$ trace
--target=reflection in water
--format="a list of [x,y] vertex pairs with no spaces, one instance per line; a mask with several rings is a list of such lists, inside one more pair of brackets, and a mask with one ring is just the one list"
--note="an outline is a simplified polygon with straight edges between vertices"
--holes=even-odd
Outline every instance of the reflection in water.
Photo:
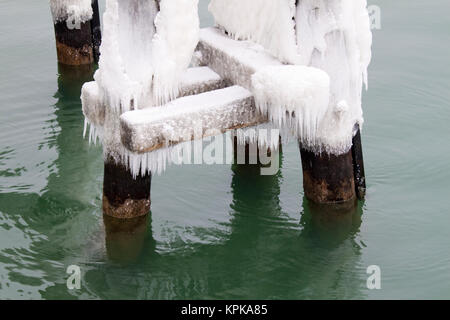
[[[91,204],[92,195],[98,194],[100,183],[94,179],[97,175],[92,173],[101,169],[98,150],[90,149],[82,137],[83,123],[80,100],[81,85],[92,78],[93,68],[89,66],[78,68],[58,65],[58,90],[53,97],[58,99],[54,107],[54,116],[41,125],[49,132],[44,141],[40,142],[39,148],[53,148],[57,150],[58,157],[51,163],[44,163],[49,171],[47,184],[40,194],[32,193],[0,193],[0,213],[4,214],[3,221],[7,221],[14,227],[16,239],[22,233],[23,239],[6,246],[0,253],[1,262],[0,269],[3,278],[1,282],[4,286],[0,286],[1,297],[25,297],[72,298],[65,285],[66,267],[72,264],[82,265],[88,256],[92,257],[99,253],[99,248],[86,243],[96,243],[91,239],[94,230],[99,230],[98,218],[93,215],[97,210],[96,204]],[[7,270],[1,270],[4,265]]]
[[[282,170],[273,176],[261,176],[259,167],[254,165],[240,165],[232,167],[230,219],[220,233],[216,231],[214,222],[206,223],[206,227],[185,230],[195,241],[188,247],[175,241],[157,247],[153,237],[151,215],[123,224],[105,217],[102,224],[100,201],[103,163],[99,148],[89,147],[87,142],[82,139],[83,119],[79,97],[82,83],[92,77],[92,72],[60,68],[55,118],[50,124],[54,129],[51,141],[58,152],[58,159],[48,165],[54,169],[42,194],[0,194],[0,211],[4,215],[1,219],[11,225],[12,234],[23,234],[23,239],[1,244],[0,274],[7,277],[1,281],[12,286],[0,288],[2,296],[20,296],[12,290],[22,290],[22,297],[65,298],[91,298],[194,299],[217,298],[227,299],[312,298],[361,298],[365,274],[359,263],[361,249],[354,239],[357,235],[361,208],[356,216],[344,214],[335,219],[319,210],[317,215],[305,200],[301,223],[281,209],[280,192],[283,182]],[[69,292],[66,287],[66,267],[72,264],[80,265],[83,274],[82,289],[76,292]],[[206,235],[214,234],[214,240],[200,241]],[[163,228],[163,222],[158,221],[155,228]],[[169,251],[158,251],[158,247],[174,249]],[[167,229],[175,234],[171,239],[177,239],[176,231]]]
[[362,222],[363,203],[358,201],[356,205],[352,203],[348,203],[343,206],[341,205],[322,205],[311,202],[304,198],[303,201],[303,213],[301,219],[301,224],[304,228],[303,233],[312,233],[319,239],[322,244],[331,247],[329,248],[337,247],[347,240],[350,239],[359,232],[359,229]]
[[[149,223],[143,220],[142,224],[132,225],[136,232],[122,231],[121,226],[107,225],[106,242],[109,259],[127,261],[126,265],[108,264],[97,266],[86,274],[91,287],[104,287],[102,291],[95,290],[101,298],[184,299],[188,298],[241,299],[251,297],[256,299],[285,298],[362,298],[365,284],[364,269],[359,266],[360,248],[355,240],[361,221],[361,206],[351,212],[337,211],[309,206],[306,202],[300,223],[282,211],[279,198],[283,177],[281,172],[272,176],[262,176],[258,165],[234,165],[231,189],[233,197],[230,214],[229,234],[223,235],[220,241],[213,243],[196,243],[188,249],[171,252],[157,252]],[[195,229],[197,238],[211,230]]]
[[[103,214],[103,219],[105,230],[106,251],[109,259],[115,262],[127,264],[134,262],[136,262],[143,252],[145,242],[155,243],[151,236],[151,232],[149,233],[149,228],[151,231],[151,214],[130,219],[120,219]],[[146,238],[150,235],[150,239]]]

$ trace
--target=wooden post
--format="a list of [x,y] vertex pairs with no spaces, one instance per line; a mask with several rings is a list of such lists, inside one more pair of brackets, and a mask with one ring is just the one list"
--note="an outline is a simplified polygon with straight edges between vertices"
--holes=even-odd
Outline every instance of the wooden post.
[[54,24],[58,62],[67,65],[84,65],[93,63],[94,59],[92,44],[91,27],[90,22],[80,23],[79,28],[70,29],[68,26],[66,21],[59,21]]
[[366,185],[364,165],[362,147],[360,128],[359,125],[354,126],[356,130],[356,134],[353,138],[352,152],[354,172],[356,193],[358,199],[363,200],[365,197],[366,189]]
[[101,30],[100,15],[98,3],[98,0],[92,0],[93,17],[92,18],[91,23],[91,27],[92,41],[93,47],[94,61],[98,63],[100,55],[101,35]]
[[324,153],[318,154],[305,149],[300,146],[303,172],[303,181],[305,196],[311,201],[320,204],[333,204],[344,203],[355,200],[356,196],[354,175],[352,154],[351,150],[344,154],[338,156]]
[[150,195],[151,185],[151,174],[148,173],[144,176],[139,175],[134,179],[130,170],[110,157],[107,157],[104,168],[103,201],[103,210],[104,214],[114,217],[124,219],[134,218],[139,216],[143,216],[149,213],[151,201]]
[[58,16],[58,20],[54,22],[54,26],[55,34],[58,63],[77,66],[82,65],[91,64],[99,59],[99,50],[101,42],[101,36],[100,17],[98,4],[98,0],[92,0],[91,6],[92,4],[93,15],[91,20],[83,22],[79,21],[71,21],[69,17],[62,18]]

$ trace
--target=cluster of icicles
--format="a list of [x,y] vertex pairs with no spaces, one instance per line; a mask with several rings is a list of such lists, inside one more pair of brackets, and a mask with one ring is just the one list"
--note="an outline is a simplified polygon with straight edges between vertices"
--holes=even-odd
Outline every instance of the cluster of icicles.
[[[354,125],[363,123],[361,96],[363,84],[367,84],[367,69],[371,59],[372,38],[366,0],[299,0],[238,0],[211,0],[209,8],[218,26],[226,30],[231,37],[240,40],[249,40],[259,44],[286,65],[270,67],[257,71],[252,77],[252,92],[260,112],[267,113],[272,127],[279,128],[285,140],[288,135],[299,139],[303,146],[317,152],[326,152],[338,155],[347,152],[351,147]],[[90,136],[92,141],[101,140],[105,153],[128,166],[134,175],[151,171],[155,173],[164,171],[167,163],[178,163],[183,144],[165,148],[146,154],[134,154],[126,150],[119,138],[118,117],[122,113],[130,110],[163,105],[176,97],[181,76],[189,66],[199,38],[198,0],[163,0],[159,1],[135,0],[124,1],[106,0],[106,13],[103,17],[103,37],[99,67],[94,77],[99,101],[90,101],[86,94],[82,102],[108,105],[103,128],[91,123]],[[242,135],[242,143],[257,140],[256,135]],[[265,141],[264,145],[274,148],[274,142]]]

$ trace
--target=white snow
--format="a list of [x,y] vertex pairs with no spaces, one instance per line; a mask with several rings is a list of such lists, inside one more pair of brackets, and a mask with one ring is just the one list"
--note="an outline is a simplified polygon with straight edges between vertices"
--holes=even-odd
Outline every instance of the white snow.
[[67,21],[69,24],[69,21],[75,25],[91,20],[93,13],[91,4],[91,0],[50,0],[51,10],[54,22],[55,23],[62,21]]
[[104,15],[104,26],[99,69],[94,76],[101,91],[101,95],[106,105],[117,110],[125,111],[163,104],[176,97],[178,93],[180,78],[189,65],[193,53],[198,41],[199,25],[197,10],[198,0],[181,0],[177,1],[165,0],[160,1],[160,9],[158,13],[156,1],[138,0],[123,1],[113,0],[108,0],[106,4],[106,11]]
[[197,85],[200,83],[203,83],[213,81],[220,81],[221,79],[219,75],[208,67],[198,67],[196,68],[189,68],[186,72],[182,74],[181,79],[182,86],[186,86],[186,87],[190,86]]
[[161,107],[128,112],[121,115],[122,128],[125,129],[128,142],[127,148],[136,152],[140,152],[157,147],[164,146],[186,140],[190,140],[195,136],[208,136],[205,132],[210,131],[223,132],[228,129],[245,126],[251,123],[256,123],[263,120],[256,115],[256,110],[251,92],[239,86],[234,86],[212,91],[193,96],[189,96],[177,99]]
[[[234,86],[205,93],[197,95],[179,98],[162,107],[126,112],[121,117],[122,140],[127,150],[123,155],[125,163],[129,166],[134,175],[150,170],[155,173],[161,173],[167,165],[176,162],[178,158],[173,156],[191,140],[201,141],[205,137],[220,135],[228,130],[267,122],[267,118],[258,115],[251,92],[239,86]],[[274,146],[267,134],[262,134],[258,140],[261,145]],[[240,140],[254,142],[257,138],[251,130],[248,135],[240,136]],[[278,134],[275,140],[278,144]],[[175,146],[181,143],[182,147]]]
[[252,91],[255,97],[256,104],[261,113],[268,114],[268,119],[281,129],[292,130],[292,134],[300,139],[303,145],[313,146],[316,145],[317,139],[318,128],[328,108],[330,92],[330,80],[328,74],[319,69],[310,67],[302,66],[286,65],[284,66],[271,66],[264,68],[257,72],[252,76]]
[[[82,108],[85,119],[90,119],[90,121],[97,125],[103,125],[105,118],[105,106],[101,102],[98,84],[94,81],[90,81],[92,82],[87,82],[83,85],[81,98],[82,102]],[[84,136],[86,133],[86,126],[84,130]]]
[[208,67],[195,67],[193,68],[188,68],[186,72],[182,74],[180,82],[180,89],[179,96],[184,96],[197,94],[226,87],[226,82],[218,74]]
[[[218,32],[211,29],[201,32],[201,43],[210,47],[202,51],[202,59],[212,63],[215,71],[248,88],[246,73],[251,76],[254,72],[252,89],[261,111],[269,111],[269,117],[279,125],[286,127],[281,130],[287,132],[292,131],[302,142],[305,146],[317,152],[325,151],[330,153],[339,154],[347,152],[351,146],[354,126],[357,122],[361,127],[363,123],[363,115],[361,103],[363,82],[367,85],[367,69],[371,59],[371,51],[372,37],[366,0],[300,0],[295,10],[295,1],[283,0],[212,0],[210,7],[217,24],[223,28],[235,39],[248,40],[261,45],[269,52],[283,62],[317,68],[326,72],[329,77],[329,94],[324,94],[324,86],[320,85],[314,89],[306,80],[310,74],[305,69],[283,68],[265,68],[259,59],[252,59],[244,48],[252,48],[251,44],[241,41],[233,43],[219,38]],[[311,92],[322,92],[322,99],[313,100]],[[323,101],[329,97],[328,107],[324,109]],[[292,117],[293,109],[297,110],[294,123]],[[296,87],[296,92],[288,91],[287,87]],[[214,51],[225,51],[226,55]],[[266,61],[265,65],[275,65]],[[304,100],[307,95],[311,101]],[[295,69],[299,74],[295,75]]]
[[225,79],[236,85],[239,85],[247,89],[251,90],[251,78],[252,74],[264,67],[272,65],[283,65],[280,61],[266,52],[262,46],[250,41],[237,41],[227,36],[217,28],[206,28],[200,30],[200,40],[198,48],[200,53],[196,60],[197,64],[203,65],[207,65]]
[[165,0],[159,1],[160,12],[155,0],[131,0],[125,1],[107,0],[103,21],[103,35],[99,68],[94,76],[95,82],[87,83],[83,86],[81,98],[86,119],[85,130],[90,126],[89,135],[91,143],[100,140],[103,146],[104,154],[112,157],[118,162],[123,161],[127,151],[122,144],[120,136],[120,116],[123,112],[160,105],[166,103],[178,95],[183,74],[189,66],[192,55],[198,42],[199,22],[197,10],[198,0]]
[[265,48],[273,55],[283,62],[296,63],[298,60],[298,54],[296,45],[294,16],[295,18],[295,0],[212,0],[209,6],[209,10],[213,15],[217,25],[223,28],[236,40],[250,40],[261,45]]
[[160,11],[157,16],[155,22],[157,32],[153,40],[153,51],[152,60],[154,64],[154,73],[153,94],[158,105],[168,102],[177,96],[180,77],[190,64],[193,53],[197,45],[199,38],[198,0],[160,0]]
[[361,100],[363,83],[367,84],[367,69],[371,59],[371,51],[372,37],[366,0],[301,0],[297,8],[297,36],[302,64],[312,66],[324,70],[330,77],[330,101],[327,113],[319,128],[320,144],[314,151],[325,151],[336,154],[346,153],[352,145],[353,129],[356,122],[362,126],[363,120],[362,104]]
[[[257,127],[279,128],[285,142],[287,135],[300,140],[303,146],[315,152],[325,152],[337,155],[347,152],[351,147],[354,125],[363,123],[361,100],[363,82],[367,85],[367,69],[371,59],[372,38],[366,0],[300,0],[295,10],[295,0],[212,0],[210,7],[218,25],[231,34],[231,38],[218,28],[199,29],[197,10],[198,0],[161,0],[159,14],[155,2],[146,0],[107,0],[100,64],[94,82],[83,86],[82,99],[90,140],[101,140],[105,153],[128,166],[134,175],[148,171],[160,174],[168,163],[179,161],[180,153],[188,141],[210,135],[204,130],[211,130],[217,134],[226,130],[261,123],[268,118],[271,122]],[[275,142],[269,142],[250,129],[237,134],[239,142],[264,142],[272,146]],[[194,94],[224,86],[231,83],[233,87],[177,99],[186,93],[181,88],[195,88],[186,94]],[[185,71],[193,57],[194,65],[209,66]],[[130,132],[129,136],[120,135],[123,130]],[[194,54],[198,39],[198,51]],[[199,83],[204,85],[196,91]]]

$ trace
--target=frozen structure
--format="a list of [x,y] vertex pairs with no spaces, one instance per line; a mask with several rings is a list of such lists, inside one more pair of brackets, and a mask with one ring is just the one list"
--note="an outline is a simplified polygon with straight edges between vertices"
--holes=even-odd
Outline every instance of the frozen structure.
[[74,25],[76,25],[91,20],[93,13],[91,4],[91,0],[50,0],[50,5],[54,23],[65,21]]
[[95,75],[95,79],[100,89],[100,93],[104,104],[119,111],[126,111],[164,104],[177,96],[180,78],[189,65],[198,40],[199,23],[197,9],[198,0],[162,1],[158,2],[145,0],[119,1],[108,0],[106,11],[104,15],[104,29],[103,44],[101,48],[102,57],[99,64],[99,70]]
[[[198,42],[199,22],[197,10],[198,0],[163,1],[132,0],[128,1],[107,0],[104,18],[104,27],[99,68],[94,77],[95,81],[84,84],[81,97],[86,120],[86,126],[90,125],[90,141],[100,140],[104,148],[105,157],[111,157],[117,162],[134,163],[133,154],[124,148],[121,141],[119,122],[120,115],[127,111],[163,105],[179,95],[184,73],[189,65],[195,48]],[[201,77],[198,71],[194,76]],[[212,76],[207,74],[207,78]]]
[[[309,93],[305,91],[305,82],[309,81],[311,73],[305,70],[282,67],[258,71],[253,77],[254,91],[259,110],[269,112],[269,118],[279,125],[291,123],[291,127],[304,146],[317,152],[325,151],[337,155],[347,152],[352,144],[353,130],[355,123],[362,126],[363,122],[361,103],[361,94],[363,83],[367,86],[367,69],[371,59],[371,51],[372,37],[366,0],[233,0],[212,0],[209,7],[219,27],[237,39],[250,40],[263,46],[268,52],[286,63],[319,68],[329,75],[329,94],[325,95],[320,91],[323,85],[308,87]],[[329,97],[325,114],[323,102],[311,101],[306,108],[299,92],[309,95],[315,87],[318,95]],[[292,120],[293,108],[302,113],[296,112],[297,121]],[[297,85],[297,90],[285,90],[286,86]],[[304,97],[310,99],[311,95]]]
[[234,40],[249,40],[261,45],[282,62],[294,64],[299,61],[298,52],[296,46],[295,23],[294,19],[296,10],[296,0],[212,0],[209,6],[209,10],[213,15],[218,26],[229,34]]
[[58,62],[62,64],[75,66],[88,65],[98,61],[99,55],[99,48],[101,41],[101,32],[98,0],[50,0],[50,7],[53,19]]
[[[354,198],[354,186],[351,152],[353,141],[363,123],[361,96],[363,84],[367,84],[367,69],[371,59],[372,38],[366,0],[211,0],[209,8],[215,18],[217,26],[200,30],[197,8],[199,0],[131,0],[127,1],[107,0],[100,63],[93,82],[86,83],[82,90],[83,111],[85,115],[85,135],[89,131],[90,142],[100,140],[103,146],[105,161],[123,167],[133,179],[164,171],[168,163],[179,163],[185,143],[239,128],[278,128],[285,140],[293,138],[301,143],[304,171],[312,186],[314,196],[324,193],[323,201],[339,201]],[[338,163],[343,163],[351,173],[330,186],[346,185],[345,196],[340,190],[322,191],[327,183],[314,176],[313,165],[318,158],[320,165],[330,160],[321,157],[323,153],[336,162],[330,167],[340,171]],[[249,130],[236,136],[240,143],[258,143],[259,147],[273,150],[278,147],[279,136],[270,141]],[[360,157],[352,157],[357,162]]]
[[[122,127],[117,120],[123,112],[163,105],[178,97],[206,91],[197,88],[210,80],[217,85],[208,89],[220,89],[231,84],[243,87],[253,95],[255,106],[261,115],[248,123],[256,124],[269,120],[283,133],[285,140],[294,137],[300,140],[303,147],[316,152],[325,152],[339,155],[348,152],[352,144],[355,124],[363,125],[361,94],[363,83],[367,84],[367,70],[371,57],[371,33],[365,0],[300,0],[240,0],[238,5],[235,0],[212,0],[209,7],[219,27],[199,30],[196,0],[187,0],[173,2],[166,0],[160,2],[139,0],[127,1],[108,0],[104,20],[104,33],[100,66],[95,76],[95,82],[86,84],[83,89],[82,99],[87,123],[91,125],[90,136],[93,141],[100,139],[109,155],[133,168],[133,175],[153,169],[160,173],[167,163],[148,163],[154,158],[143,154],[160,148],[144,147],[143,140],[154,141],[156,136],[140,134],[129,125],[130,116],[124,116]],[[165,127],[165,139],[159,136],[157,146],[166,148],[185,139],[177,135],[177,127],[189,127],[196,121],[184,118],[185,123],[172,126],[172,133]],[[152,123],[154,114],[164,112],[150,110],[140,115]],[[169,105],[164,108],[168,122],[175,113]],[[193,64],[210,68],[186,70],[192,59]],[[195,108],[186,106],[184,110],[188,110],[195,119]],[[156,157],[170,163],[170,155]],[[183,135],[193,136],[191,130],[184,129]],[[125,129],[129,136],[121,135]],[[209,97],[221,97],[220,93]],[[141,144],[141,148],[130,147]]]

